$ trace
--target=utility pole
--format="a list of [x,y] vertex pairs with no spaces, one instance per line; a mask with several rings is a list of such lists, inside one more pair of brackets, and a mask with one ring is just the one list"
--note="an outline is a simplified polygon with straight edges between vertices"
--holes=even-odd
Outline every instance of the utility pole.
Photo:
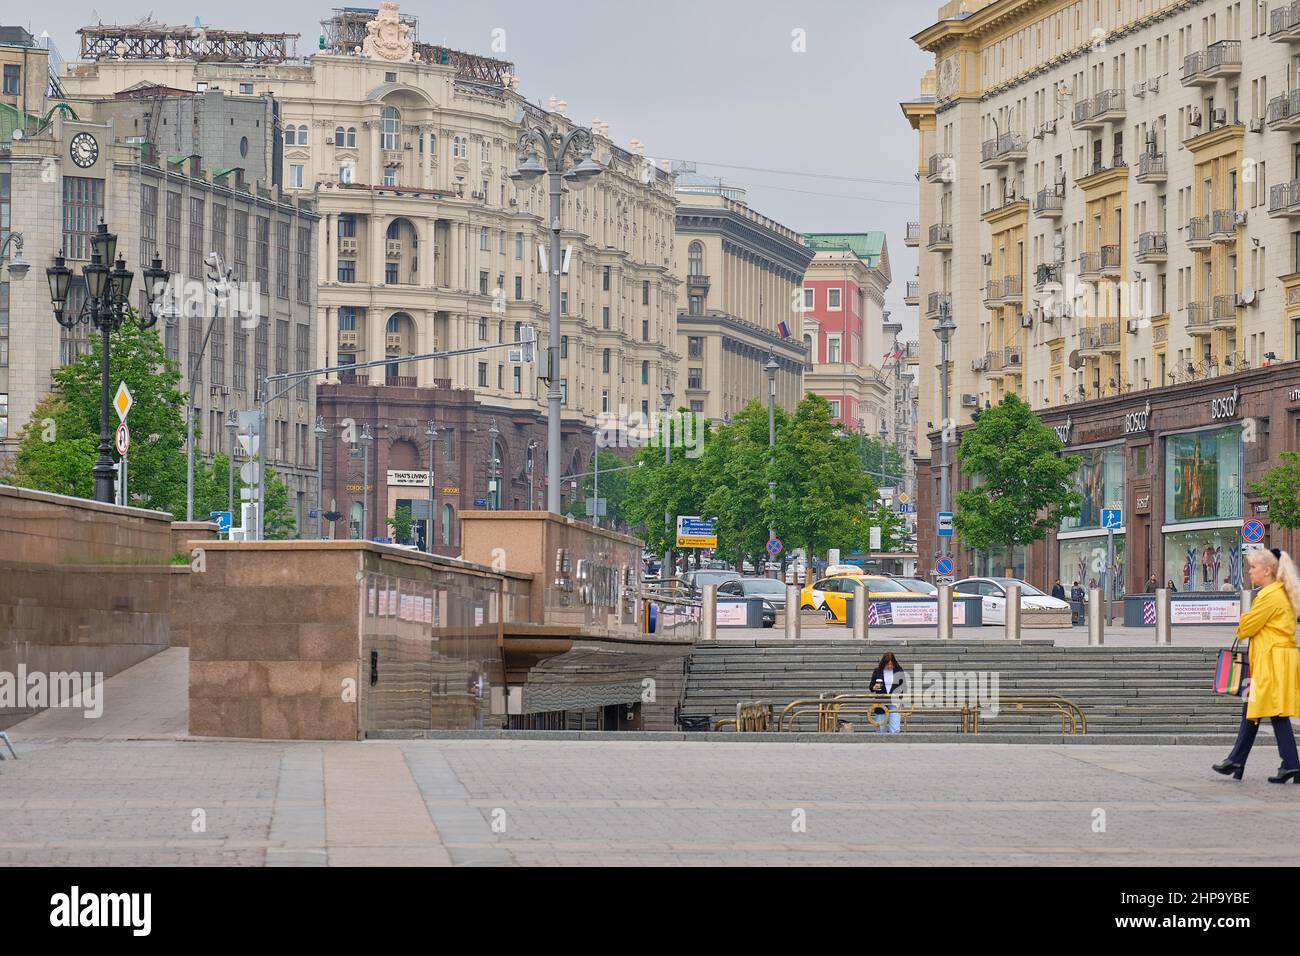
[[[949,303],[940,304],[940,318],[935,330],[940,342],[941,386],[941,453],[940,476],[940,511],[951,512],[950,497],[950,470],[948,438],[950,428],[949,381],[949,348],[951,336],[957,325],[951,319]],[[939,554],[950,555],[950,538],[944,537],[939,539]]]

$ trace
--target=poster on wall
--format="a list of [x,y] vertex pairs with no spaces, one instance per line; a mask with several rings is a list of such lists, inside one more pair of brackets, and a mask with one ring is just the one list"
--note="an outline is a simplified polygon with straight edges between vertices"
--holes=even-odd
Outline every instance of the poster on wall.
[[1229,527],[1167,533],[1164,539],[1165,583],[1171,582],[1178,592],[1226,591],[1236,593],[1243,587],[1243,551],[1240,526]]
[[747,604],[739,602],[724,603],[719,601],[716,607],[717,613],[716,622],[717,626],[727,626],[744,627],[747,623]]
[[1106,509],[1123,508],[1125,484],[1124,445],[1111,445],[1081,451],[1077,453],[1083,460],[1075,477],[1075,491],[1080,494],[1080,512],[1077,517],[1064,519],[1061,530],[1100,528],[1102,524],[1102,511]]
[[1240,604],[1238,599],[1220,601],[1201,600],[1195,601],[1183,601],[1171,600],[1171,624],[1238,624],[1240,613]]
[[1241,428],[1236,426],[1217,430],[1176,435],[1166,438],[1166,466],[1165,471],[1167,520],[1172,522],[1241,517]]

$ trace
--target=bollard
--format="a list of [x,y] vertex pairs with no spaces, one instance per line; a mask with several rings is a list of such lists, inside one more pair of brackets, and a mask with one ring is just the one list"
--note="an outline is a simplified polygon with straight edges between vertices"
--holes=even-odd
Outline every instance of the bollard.
[[1244,589],[1241,591],[1240,604],[1240,613],[1243,615],[1250,610],[1253,604],[1254,595],[1254,591],[1250,589]]
[[707,584],[703,588],[701,611],[702,624],[701,633],[701,640],[706,641],[717,640],[717,585]]
[[1101,588],[1090,588],[1088,596],[1088,602],[1086,610],[1088,622],[1088,646],[1104,646],[1105,626],[1105,612],[1103,594]]
[[939,585],[937,598],[938,606],[938,638],[950,641],[953,637],[953,591],[951,585]]
[[852,615],[852,637],[856,640],[868,640],[867,612],[869,603],[868,590],[862,582],[856,582],[853,588]]
[[1160,588],[1155,592],[1156,632],[1156,645],[1172,645],[1170,590],[1166,588]]
[[1007,590],[1005,613],[1004,635],[1006,639],[1017,641],[1021,640],[1021,587],[1017,584],[1009,584]]
[[794,641],[800,638],[800,617],[801,589],[796,585],[787,585],[786,590],[785,625],[785,637]]

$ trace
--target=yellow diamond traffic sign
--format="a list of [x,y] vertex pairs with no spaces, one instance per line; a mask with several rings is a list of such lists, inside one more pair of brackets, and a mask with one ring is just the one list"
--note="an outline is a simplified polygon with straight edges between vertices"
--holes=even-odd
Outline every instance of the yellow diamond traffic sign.
[[127,416],[133,405],[133,397],[125,382],[126,381],[122,381],[113,400],[113,404],[121,422],[125,422]]

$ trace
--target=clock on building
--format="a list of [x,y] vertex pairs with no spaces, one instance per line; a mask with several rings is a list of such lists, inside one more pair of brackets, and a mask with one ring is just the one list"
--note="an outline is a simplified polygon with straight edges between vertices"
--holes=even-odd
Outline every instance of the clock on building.
[[72,138],[69,150],[70,156],[77,167],[88,168],[94,165],[99,155],[99,146],[94,136],[87,132],[79,132]]

